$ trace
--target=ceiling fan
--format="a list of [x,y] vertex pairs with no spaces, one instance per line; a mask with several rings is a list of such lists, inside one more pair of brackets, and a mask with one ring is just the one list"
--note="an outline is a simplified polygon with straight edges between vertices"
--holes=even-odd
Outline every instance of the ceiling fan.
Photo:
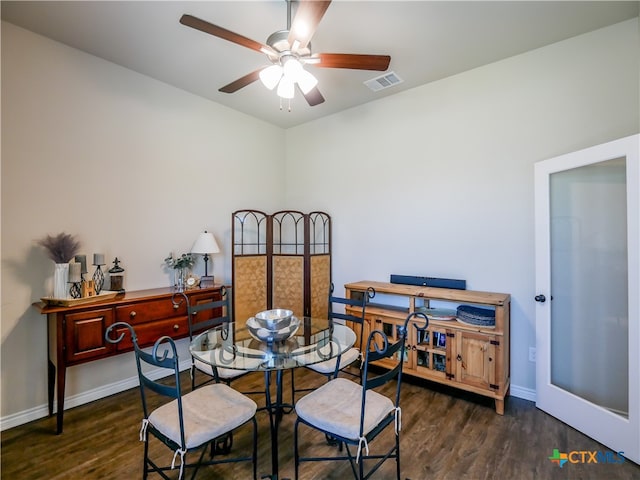
[[265,54],[270,63],[220,88],[220,92],[233,93],[260,79],[267,88],[272,89],[278,86],[277,93],[282,98],[293,98],[296,84],[310,106],[314,106],[326,101],[317,87],[317,81],[314,76],[304,69],[303,65],[311,65],[324,68],[337,68],[382,71],[387,70],[390,62],[390,55],[378,55],[331,53],[312,54],[310,41],[331,2],[315,0],[299,0],[293,22],[291,14],[292,0],[285,0],[287,4],[287,29],[274,32],[268,38],[265,45],[244,36],[190,15],[184,13],[179,22],[184,25]]

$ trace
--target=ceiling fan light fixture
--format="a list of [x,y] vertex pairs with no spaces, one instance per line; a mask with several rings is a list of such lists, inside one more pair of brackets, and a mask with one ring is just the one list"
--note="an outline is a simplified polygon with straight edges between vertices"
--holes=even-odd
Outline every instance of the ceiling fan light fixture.
[[283,69],[283,80],[286,79],[292,83],[297,83],[304,94],[306,94],[316,86],[318,82],[316,78],[310,73],[304,69],[302,64],[296,57],[290,57],[284,62]]
[[277,85],[282,77],[283,73],[283,68],[279,65],[272,65],[260,71],[259,76],[261,80],[265,87],[271,90]]
[[306,70],[302,69],[299,75],[297,83],[302,91],[305,95],[311,91],[318,83],[316,77]]
[[297,82],[303,70],[301,63],[294,57],[290,57],[284,61],[283,66],[283,73],[284,77],[288,78],[293,83]]
[[292,81],[285,75],[281,79],[278,85],[277,94],[280,98],[292,99],[294,96],[294,82]]

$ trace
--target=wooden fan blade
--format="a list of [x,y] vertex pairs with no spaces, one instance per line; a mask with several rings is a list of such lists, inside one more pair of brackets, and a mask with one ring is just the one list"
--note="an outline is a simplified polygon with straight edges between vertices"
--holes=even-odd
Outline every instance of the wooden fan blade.
[[233,93],[250,84],[254,82],[259,79],[259,74],[263,69],[268,67],[265,66],[238,79],[219,89],[220,92],[227,93]]
[[384,71],[388,69],[391,57],[387,55],[342,54],[327,53],[318,54],[319,62],[310,62],[313,66],[328,68],[341,68],[350,69],[369,70]]
[[310,106],[315,106],[324,102],[325,100],[321,93],[320,92],[317,87],[315,87],[311,90],[306,94],[305,94],[301,92]]
[[231,31],[187,14],[184,14],[180,19],[180,23],[187,26],[242,46],[264,53],[270,53],[275,54],[275,51],[270,47]]
[[332,0],[321,1],[317,0],[299,0],[297,10],[295,16],[291,24],[288,40],[289,45],[293,46],[295,41],[299,42],[298,49],[305,48],[308,44],[316,30],[320,22]]

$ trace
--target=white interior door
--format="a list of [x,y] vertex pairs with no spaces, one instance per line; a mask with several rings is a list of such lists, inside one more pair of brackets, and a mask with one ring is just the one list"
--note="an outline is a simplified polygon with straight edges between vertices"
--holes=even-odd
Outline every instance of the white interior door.
[[536,248],[536,344],[537,350],[536,385],[538,407],[635,462],[640,463],[640,172],[638,157],[640,135],[636,135],[540,162],[535,166]]

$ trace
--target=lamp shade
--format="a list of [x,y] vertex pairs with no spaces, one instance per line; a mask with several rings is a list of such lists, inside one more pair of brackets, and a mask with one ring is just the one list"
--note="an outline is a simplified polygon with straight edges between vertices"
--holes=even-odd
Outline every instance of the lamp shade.
[[193,245],[190,253],[201,254],[211,254],[220,252],[218,245],[212,233],[206,231],[201,233],[200,233]]

